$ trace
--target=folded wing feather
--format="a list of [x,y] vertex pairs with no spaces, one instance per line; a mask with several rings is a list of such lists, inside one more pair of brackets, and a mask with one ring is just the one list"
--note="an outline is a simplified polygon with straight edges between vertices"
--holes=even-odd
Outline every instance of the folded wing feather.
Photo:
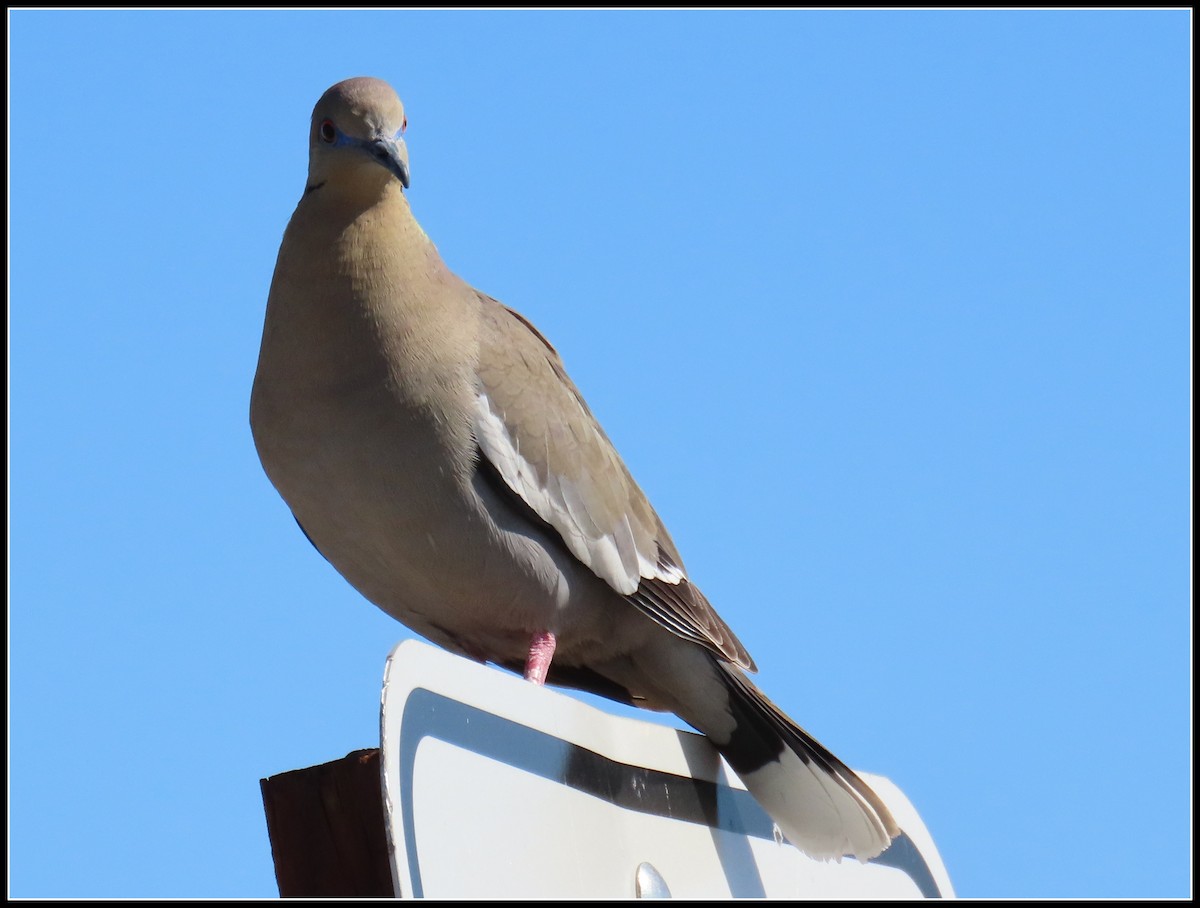
[[675,634],[695,641],[735,664],[753,670],[753,660],[698,589],[689,582],[670,536],[565,371],[556,350],[521,315],[480,293],[483,312],[479,371],[480,385],[474,417],[475,436],[480,450],[510,490],[559,535],[572,554],[633,605]]

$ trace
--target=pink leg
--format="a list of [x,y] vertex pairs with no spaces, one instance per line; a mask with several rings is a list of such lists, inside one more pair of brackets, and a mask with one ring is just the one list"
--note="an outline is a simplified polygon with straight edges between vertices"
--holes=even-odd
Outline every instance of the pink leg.
[[546,631],[535,634],[531,641],[524,672],[524,678],[538,685],[544,684],[556,645],[556,639],[553,633]]

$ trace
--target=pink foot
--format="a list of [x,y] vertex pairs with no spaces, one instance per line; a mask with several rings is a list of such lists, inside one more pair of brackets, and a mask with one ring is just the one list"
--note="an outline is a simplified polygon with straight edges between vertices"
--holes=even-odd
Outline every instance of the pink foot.
[[556,645],[556,639],[553,633],[546,631],[535,634],[531,641],[524,672],[524,678],[538,685],[544,684]]

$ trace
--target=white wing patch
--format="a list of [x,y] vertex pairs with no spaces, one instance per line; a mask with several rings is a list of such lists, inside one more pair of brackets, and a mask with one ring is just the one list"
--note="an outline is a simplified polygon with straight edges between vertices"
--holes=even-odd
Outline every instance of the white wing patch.
[[551,473],[543,484],[534,468],[523,456],[502,418],[492,408],[487,393],[479,393],[476,404],[476,437],[481,450],[509,487],[525,501],[540,517],[557,530],[571,553],[619,593],[629,595],[636,591],[642,578],[657,579],[676,585],[684,577],[683,573],[673,565],[660,566],[652,553],[639,551],[628,513],[624,514],[616,526],[608,530],[598,525],[577,485],[564,477]]
[[640,572],[643,577],[658,579],[676,586],[686,576],[680,568],[672,564],[660,564],[649,560],[639,551]]

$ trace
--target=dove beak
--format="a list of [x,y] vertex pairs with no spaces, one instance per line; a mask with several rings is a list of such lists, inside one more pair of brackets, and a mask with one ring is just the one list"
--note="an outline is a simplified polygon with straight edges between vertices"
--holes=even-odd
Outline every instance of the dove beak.
[[403,140],[398,137],[379,136],[364,143],[363,148],[379,163],[396,176],[406,190],[410,186],[410,181],[407,148]]

